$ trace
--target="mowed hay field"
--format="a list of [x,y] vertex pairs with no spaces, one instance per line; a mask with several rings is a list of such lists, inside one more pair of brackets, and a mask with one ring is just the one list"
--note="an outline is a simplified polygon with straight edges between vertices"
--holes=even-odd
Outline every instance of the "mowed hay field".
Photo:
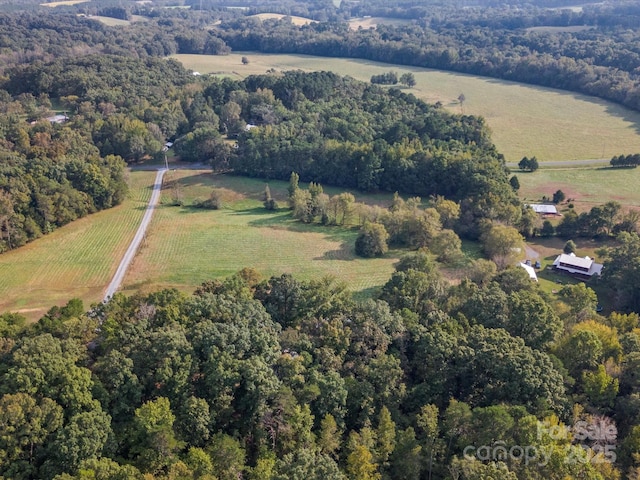
[[136,15],[132,15],[130,20],[119,19],[111,17],[93,15],[87,18],[98,21],[106,25],[115,27],[120,26],[127,26],[134,22],[138,22],[147,21],[147,17]]
[[[292,219],[290,212],[286,207],[286,182],[269,181],[272,194],[280,203],[281,209],[275,212],[265,211],[261,199],[265,184],[262,180],[192,171],[176,171],[167,175],[162,199],[164,204],[156,211],[145,240],[125,279],[123,289],[124,293],[143,292],[162,287],[174,287],[190,292],[204,281],[229,276],[244,267],[254,267],[265,277],[289,273],[300,279],[317,279],[329,275],[345,282],[353,292],[362,292],[383,285],[391,276],[399,252],[392,252],[380,259],[364,259],[356,257],[353,250],[357,229],[302,224]],[[190,205],[195,199],[206,199],[214,186],[221,189],[224,206],[220,211],[171,206],[172,184],[175,179],[179,181],[185,204]],[[381,201],[381,196],[365,199],[374,202]],[[333,194],[337,192],[327,188],[326,193]]]
[[349,20],[349,25],[350,29],[354,30],[358,30],[359,28],[366,29],[374,28],[378,25],[401,26],[410,24],[413,22],[410,20],[397,18],[377,17],[361,17]]
[[60,0],[62,1],[57,1],[45,3],[41,3],[40,6],[44,6],[52,8],[60,6],[71,6],[89,2],[89,0]]
[[540,169],[532,173],[526,173],[516,172],[520,185],[519,196],[523,201],[532,203],[540,201],[543,194],[550,198],[556,190],[562,190],[565,194],[567,199],[571,199],[578,211],[588,211],[592,206],[603,204],[611,200],[616,201],[625,207],[640,208],[640,168],[631,169],[595,168],[571,168],[569,169]]
[[[249,52],[237,52],[228,56],[183,55],[172,56],[190,69],[203,73],[210,73],[242,78],[252,74],[261,74],[272,68],[278,70],[300,69],[307,71],[325,70],[367,81],[374,75],[394,70],[400,75],[405,72],[415,73],[416,87],[405,90],[431,103],[439,101],[452,112],[484,116],[492,132],[492,137],[500,152],[504,154],[508,162],[517,162],[524,156],[536,156],[540,162],[564,160],[610,158],[614,155],[636,153],[640,150],[640,114],[612,103],[584,95],[476,76],[360,60],[293,55],[274,55]],[[463,105],[457,99],[462,92],[466,98]],[[245,55],[250,63],[244,66],[240,60]]]
[[32,320],[39,319],[51,306],[64,304],[70,299],[76,297],[83,299],[87,308],[90,303],[102,300],[103,293],[138,227],[150,196],[155,172],[131,172],[129,198],[119,206],[77,220],[21,248],[0,255],[0,311],[18,311]]
[[316,23],[316,21],[312,19],[304,17],[296,16],[287,16],[282,14],[270,13],[259,13],[261,14],[252,15],[251,18],[257,18],[261,20],[266,20],[275,19],[279,20],[283,18],[287,17],[291,19],[291,23],[298,26],[306,25],[312,23]]

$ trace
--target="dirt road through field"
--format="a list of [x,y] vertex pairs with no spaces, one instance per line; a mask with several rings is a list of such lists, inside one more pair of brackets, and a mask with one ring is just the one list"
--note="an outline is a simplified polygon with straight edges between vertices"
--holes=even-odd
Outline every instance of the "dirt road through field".
[[119,288],[123,280],[127,270],[135,255],[145,234],[152,217],[155,208],[159,201],[162,185],[163,177],[167,170],[163,168],[157,172],[153,188],[152,194],[140,225],[135,235],[119,265],[114,276],[107,288],[105,294],[103,301],[108,301]]

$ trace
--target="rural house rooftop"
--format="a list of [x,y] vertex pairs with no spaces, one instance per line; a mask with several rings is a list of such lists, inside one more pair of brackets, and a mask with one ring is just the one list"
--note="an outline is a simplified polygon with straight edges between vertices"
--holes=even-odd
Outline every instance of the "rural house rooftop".
[[590,276],[596,275],[600,275],[602,271],[603,265],[595,262],[594,260],[587,256],[583,258],[575,256],[575,254],[566,254],[562,253],[556,258],[553,265],[556,269],[567,271],[567,272]]
[[536,213],[541,214],[558,215],[558,213],[557,209],[555,205],[545,204],[528,204],[527,206],[533,209]]
[[519,266],[525,269],[531,279],[537,282],[538,280],[537,275],[535,269],[530,265],[525,264],[527,263],[519,263]]

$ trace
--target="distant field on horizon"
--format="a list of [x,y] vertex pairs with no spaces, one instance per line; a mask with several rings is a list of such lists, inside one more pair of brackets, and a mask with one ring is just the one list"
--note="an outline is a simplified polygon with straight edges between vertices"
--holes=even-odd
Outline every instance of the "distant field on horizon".
[[156,172],[131,172],[130,177],[130,196],[122,205],[77,220],[23,247],[0,255],[0,312],[17,311],[35,321],[54,305],[64,305],[70,298],[80,297],[88,308],[91,303],[102,300],[103,293],[136,231],[144,213]]
[[90,16],[82,15],[89,19],[98,21],[108,26],[127,26],[135,22],[147,21],[146,17],[138,15],[132,15],[130,20],[126,20],[103,16],[93,15]]
[[411,20],[397,18],[379,17],[361,17],[359,18],[353,18],[348,21],[350,29],[354,30],[358,30],[358,28],[368,29],[377,27],[379,25],[401,26],[411,24]]
[[277,19],[281,19],[285,17],[289,17],[292,23],[299,26],[304,25],[311,23],[318,23],[314,20],[309,18],[297,16],[289,16],[281,14],[271,13],[261,13],[259,14],[251,15],[250,18],[259,18],[260,20]]
[[44,6],[53,8],[59,6],[71,6],[84,3],[87,3],[91,0],[60,0],[62,1],[58,1],[46,3],[41,3],[40,6]]
[[[492,132],[492,137],[500,152],[511,162],[517,162],[524,156],[536,156],[540,162],[559,160],[610,158],[615,155],[640,152],[640,114],[610,102],[580,94],[478,76],[352,59],[318,57],[302,55],[280,55],[249,52],[237,52],[226,56],[194,55],[172,55],[190,69],[200,72],[243,78],[249,75],[265,73],[268,69],[285,70],[300,69],[306,71],[328,70],[343,75],[348,75],[367,82],[372,75],[390,71],[414,73],[417,83],[416,87],[403,89],[431,103],[442,102],[444,107],[455,113],[473,114],[484,116]],[[457,99],[462,92],[466,97],[462,106]],[[250,63],[244,66],[240,60],[245,55]]]
[[[228,276],[245,267],[254,267],[266,278],[288,272],[303,280],[316,279],[329,275],[345,282],[351,291],[362,292],[381,286],[389,279],[398,256],[391,252],[385,258],[363,259],[355,256],[354,247],[357,229],[303,224],[291,218],[290,212],[286,207],[286,182],[268,181],[272,194],[280,203],[282,208],[275,212],[265,211],[260,200],[265,184],[263,180],[212,174],[206,171],[176,171],[165,177],[164,204],[156,211],[145,240],[124,281],[122,292],[126,294],[160,288],[173,287],[190,292],[204,281]],[[206,199],[214,186],[222,189],[225,207],[219,210],[209,210],[169,205],[172,193],[171,182],[178,178],[188,206],[195,198]],[[369,201],[378,202],[390,195],[365,196]],[[338,192],[327,188],[329,194]]]

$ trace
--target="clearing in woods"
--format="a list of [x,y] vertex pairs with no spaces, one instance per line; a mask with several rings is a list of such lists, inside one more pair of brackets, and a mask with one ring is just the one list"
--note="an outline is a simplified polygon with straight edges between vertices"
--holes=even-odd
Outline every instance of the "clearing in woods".
[[[493,140],[508,162],[517,162],[524,156],[535,156],[541,161],[610,158],[615,155],[637,153],[640,142],[640,114],[610,102],[575,93],[470,75],[354,59],[316,57],[303,55],[280,55],[249,52],[237,52],[224,56],[194,55],[181,54],[172,56],[188,68],[199,72],[230,76],[240,79],[252,74],[264,74],[268,69],[314,71],[325,70],[367,81],[374,75],[394,70],[399,74],[410,72],[414,74],[417,83],[414,88],[400,87],[432,104],[439,101],[449,110],[455,113],[474,114],[483,116],[491,130]],[[250,63],[243,66],[241,59],[245,55]],[[458,97],[462,92],[466,98],[461,105]]]
[[40,6],[44,6],[52,8],[60,6],[71,6],[84,3],[86,3],[90,0],[61,0],[63,1],[58,1],[45,3],[41,3]]
[[261,20],[277,19],[281,19],[287,17],[291,19],[292,24],[299,26],[306,25],[312,23],[318,23],[314,20],[309,18],[297,16],[289,16],[281,14],[271,13],[262,13],[250,16],[250,18],[257,18]]
[[[126,293],[143,292],[163,287],[174,287],[190,292],[204,281],[228,276],[245,267],[254,267],[265,277],[289,272],[301,279],[319,279],[328,274],[345,283],[351,291],[364,293],[382,285],[389,279],[401,252],[393,251],[380,259],[363,259],[356,256],[353,248],[358,229],[303,224],[293,219],[286,205],[287,182],[268,181],[273,196],[280,204],[281,209],[275,212],[265,211],[261,200],[265,185],[265,181],[227,175],[214,175],[206,171],[171,171],[166,176],[161,206],[156,211],[142,246],[125,278],[122,291]],[[190,206],[171,206],[174,193],[173,184],[177,179],[185,205],[191,205],[196,199],[207,199],[214,186],[221,189],[223,208],[219,210],[198,209]],[[366,196],[358,194],[355,200],[388,204],[391,195]],[[325,188],[326,193],[333,195],[340,190]]]

